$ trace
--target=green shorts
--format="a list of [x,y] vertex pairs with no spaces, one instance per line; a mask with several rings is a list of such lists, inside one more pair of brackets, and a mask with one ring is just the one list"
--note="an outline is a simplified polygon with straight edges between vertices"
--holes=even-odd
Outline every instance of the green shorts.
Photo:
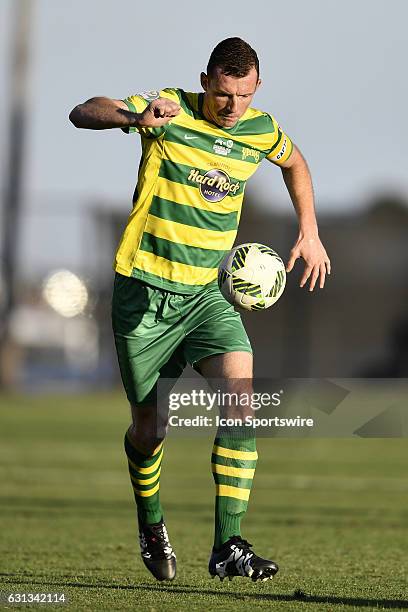
[[146,404],[154,401],[158,378],[178,379],[187,363],[195,367],[201,359],[212,355],[237,351],[253,352],[239,314],[222,296],[215,281],[201,291],[188,295],[175,294],[143,283],[139,280],[116,273],[112,303],[112,322],[121,376],[130,404]]

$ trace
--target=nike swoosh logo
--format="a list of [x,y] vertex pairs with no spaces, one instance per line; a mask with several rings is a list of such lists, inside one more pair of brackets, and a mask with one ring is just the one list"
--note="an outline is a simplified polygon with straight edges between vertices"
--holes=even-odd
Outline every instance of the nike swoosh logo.
[[197,136],[190,136],[186,134],[185,133],[184,137],[186,140],[195,139],[199,137]]

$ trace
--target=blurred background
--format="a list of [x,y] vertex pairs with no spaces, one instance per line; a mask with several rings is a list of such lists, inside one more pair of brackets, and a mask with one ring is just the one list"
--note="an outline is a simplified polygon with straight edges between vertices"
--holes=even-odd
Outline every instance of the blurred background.
[[[67,119],[72,107],[96,94],[120,98],[139,91],[174,86],[197,91],[201,72],[215,43],[228,36],[238,35],[249,41],[260,54],[262,84],[254,105],[273,113],[306,156],[313,174],[321,237],[331,257],[333,273],[324,290],[311,293],[298,287],[302,264],[289,276],[285,295],[270,311],[243,316],[255,349],[257,376],[290,377],[407,377],[408,369],[407,263],[408,197],[406,108],[408,88],[405,72],[408,6],[404,0],[314,1],[288,3],[258,1],[255,17],[248,20],[247,4],[240,0],[225,0],[221,10],[209,3],[205,11],[183,0],[171,6],[160,0],[152,8],[127,0],[60,3],[52,0],[3,0],[0,5],[1,169],[0,381],[3,389],[30,391],[72,391],[120,385],[110,326],[111,265],[114,252],[129,213],[140,153],[139,138],[115,130],[98,132],[76,130]],[[278,168],[264,162],[248,187],[238,242],[255,241],[271,245],[286,260],[296,237],[296,219]]]

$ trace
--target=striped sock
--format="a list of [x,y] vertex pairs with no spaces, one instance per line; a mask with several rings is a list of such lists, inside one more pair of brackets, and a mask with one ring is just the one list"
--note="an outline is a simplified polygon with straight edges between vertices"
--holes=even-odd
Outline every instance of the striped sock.
[[126,455],[128,459],[129,473],[136,503],[139,520],[143,524],[154,524],[159,522],[163,515],[159,497],[159,490],[161,466],[163,451],[163,442],[155,449],[151,455],[147,455],[140,452],[131,441],[127,431],[124,442]]
[[212,467],[213,475],[216,486],[215,517],[215,531],[214,548],[218,548],[230,538],[235,535],[241,535],[240,528],[241,520],[247,509],[249,497],[257,461],[256,438],[237,438],[223,436],[215,439],[212,456]]

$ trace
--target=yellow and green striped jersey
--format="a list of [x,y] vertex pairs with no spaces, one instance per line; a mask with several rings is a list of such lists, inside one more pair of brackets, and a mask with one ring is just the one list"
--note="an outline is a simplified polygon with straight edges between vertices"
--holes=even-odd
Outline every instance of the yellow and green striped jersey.
[[223,129],[207,121],[202,112],[203,94],[185,92],[180,89],[165,89],[161,91],[130,96],[125,101],[131,111],[140,113],[156,97],[166,97],[181,105],[181,113],[161,128],[127,128],[126,132],[139,131],[142,141],[142,153],[133,203],[133,208],[116,254],[114,269],[121,274],[134,277],[147,283],[173,292],[185,294],[197,291],[217,278],[217,267],[227,251],[232,248],[237,232],[246,182],[265,158],[278,165],[284,163],[291,154],[294,145],[270,114],[249,108],[233,128]]

